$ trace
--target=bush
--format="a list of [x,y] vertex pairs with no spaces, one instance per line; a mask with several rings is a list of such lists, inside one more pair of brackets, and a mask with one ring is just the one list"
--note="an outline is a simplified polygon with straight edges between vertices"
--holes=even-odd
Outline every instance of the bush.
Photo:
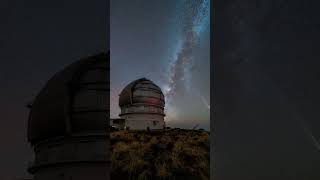
[[111,177],[117,179],[147,180],[148,179],[184,179],[182,180],[193,179],[205,180],[209,179],[209,134],[204,132],[198,133],[194,133],[191,131],[181,129],[178,131],[165,131],[156,133],[142,132],[136,132],[118,131],[112,132],[112,137],[118,137],[112,141],[112,170]]

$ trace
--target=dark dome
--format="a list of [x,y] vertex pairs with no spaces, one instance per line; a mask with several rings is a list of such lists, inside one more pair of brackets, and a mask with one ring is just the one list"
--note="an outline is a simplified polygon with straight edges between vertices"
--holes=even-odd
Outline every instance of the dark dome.
[[49,80],[45,86],[36,97],[31,106],[31,110],[29,114],[28,129],[28,139],[32,144],[52,138],[65,136],[76,133],[85,133],[92,132],[106,133],[109,110],[109,64],[110,54],[103,53],[98,55],[85,58],[74,63],[68,66],[64,69],[56,74]]
[[121,107],[133,105],[138,104],[154,105],[157,106],[164,107],[165,103],[164,96],[159,86],[158,86],[152,82],[152,81],[145,78],[141,78],[132,82],[123,89],[119,96],[119,106]]

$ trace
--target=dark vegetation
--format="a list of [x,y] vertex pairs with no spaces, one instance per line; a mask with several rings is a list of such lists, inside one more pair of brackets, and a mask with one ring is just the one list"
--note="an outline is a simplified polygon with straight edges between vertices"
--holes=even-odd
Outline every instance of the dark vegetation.
[[192,180],[209,180],[209,133],[202,130],[193,130],[171,129],[164,131],[135,131],[115,131],[111,132],[111,136],[112,154],[111,158],[112,164],[112,170],[111,177],[115,179],[146,180],[153,179]]

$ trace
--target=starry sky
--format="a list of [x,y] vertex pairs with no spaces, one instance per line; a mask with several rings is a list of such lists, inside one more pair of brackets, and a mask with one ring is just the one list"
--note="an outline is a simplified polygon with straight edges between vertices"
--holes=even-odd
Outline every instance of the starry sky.
[[209,130],[210,118],[210,10],[209,0],[201,0],[197,1],[189,0],[178,0],[174,1],[170,0],[111,0],[110,4],[111,10],[110,15],[111,39],[110,43],[111,51],[111,117],[115,118],[119,115],[118,96],[123,88],[130,82],[139,78],[145,77],[151,80],[159,86],[165,94],[166,104],[165,110],[166,114],[165,120],[168,126],[184,128],[192,128],[199,123],[198,128],[203,128]]
[[48,80],[57,72],[65,67],[81,58],[108,50],[109,36],[109,25],[107,1],[95,1],[69,0],[68,1],[60,0],[45,1],[39,0],[1,0],[0,5],[0,79],[1,84],[0,89],[0,117],[1,122],[0,131],[0,179],[3,180],[27,177],[26,169],[29,161],[33,160],[33,153],[27,141],[27,120],[29,111],[25,105],[33,99]]
[[290,0],[251,1],[247,0],[232,0],[228,1],[221,1],[215,4],[215,17],[216,25],[213,32],[214,86],[215,109],[214,120],[214,153],[215,179],[224,180],[236,179],[257,180],[299,180],[303,179],[314,180],[320,179],[320,151],[319,147],[320,133],[319,111],[320,107],[320,78],[319,69],[320,63],[319,59],[320,55],[320,15],[319,10],[320,2],[315,0],[306,1]]

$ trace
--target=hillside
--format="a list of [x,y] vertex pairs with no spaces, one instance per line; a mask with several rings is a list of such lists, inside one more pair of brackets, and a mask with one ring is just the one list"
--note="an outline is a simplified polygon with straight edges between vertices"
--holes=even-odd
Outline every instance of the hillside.
[[209,179],[209,156],[210,150],[209,137],[209,133],[204,131],[197,131],[177,129],[172,129],[172,130],[153,132],[139,131],[135,132],[121,131],[117,131],[111,132],[112,155],[111,159],[112,163],[112,172],[111,177],[117,179],[143,180],[152,179],[173,179],[177,180],[181,179],[186,180],[190,179],[195,180],[205,180]]

